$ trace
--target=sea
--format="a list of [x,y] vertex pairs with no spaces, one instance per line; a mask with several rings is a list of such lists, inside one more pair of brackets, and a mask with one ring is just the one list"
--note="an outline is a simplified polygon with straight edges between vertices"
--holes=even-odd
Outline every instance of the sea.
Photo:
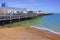
[[53,15],[49,15],[45,16],[40,19],[39,20],[39,24],[40,22],[39,26],[38,24],[36,28],[40,29],[47,30],[54,33],[59,34],[60,34],[60,13],[54,13]]
[[60,34],[60,13],[53,13],[53,15],[40,16],[32,19],[19,22],[20,23],[15,23],[13,24],[15,27],[19,25],[19,26],[23,27],[27,26],[31,26],[39,29],[47,30],[54,33],[59,34]]

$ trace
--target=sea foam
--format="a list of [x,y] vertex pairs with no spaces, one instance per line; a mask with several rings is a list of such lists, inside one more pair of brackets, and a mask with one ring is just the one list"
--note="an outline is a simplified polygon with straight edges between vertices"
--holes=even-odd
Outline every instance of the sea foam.
[[31,28],[36,28],[41,30],[45,30],[49,32],[50,33],[52,33],[60,35],[60,32],[56,32],[50,29],[41,27],[35,26],[31,26]]

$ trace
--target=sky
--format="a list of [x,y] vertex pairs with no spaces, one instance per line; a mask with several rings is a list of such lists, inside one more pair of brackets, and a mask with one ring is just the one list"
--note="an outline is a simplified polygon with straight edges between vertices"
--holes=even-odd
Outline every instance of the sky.
[[16,8],[14,7],[19,8],[27,8],[27,9],[36,11],[40,10],[46,12],[59,13],[60,13],[60,0],[0,0],[0,6],[1,8],[1,3],[6,2],[6,7],[12,7]]

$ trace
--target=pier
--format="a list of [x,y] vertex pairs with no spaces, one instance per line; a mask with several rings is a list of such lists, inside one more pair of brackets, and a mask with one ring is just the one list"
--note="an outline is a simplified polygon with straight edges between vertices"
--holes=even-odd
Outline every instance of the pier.
[[15,13],[17,14],[13,13],[14,14],[11,13],[7,14],[9,13],[4,14],[0,13],[0,24],[3,24],[1,25],[6,24],[14,22],[18,22],[31,19],[37,17],[37,13],[26,13],[28,14],[22,13]]

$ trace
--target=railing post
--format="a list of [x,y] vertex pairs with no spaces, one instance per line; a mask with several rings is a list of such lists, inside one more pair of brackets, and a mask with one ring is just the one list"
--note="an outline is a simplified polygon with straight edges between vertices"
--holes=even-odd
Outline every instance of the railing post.
[[12,17],[10,15],[10,26],[11,28],[12,21]]
[[18,16],[19,20],[19,27],[20,25],[20,15]]
[[19,17],[19,23],[20,21],[20,15]]
[[3,17],[1,17],[2,19],[2,24],[4,27],[4,22]]
[[27,16],[25,16],[25,21],[27,18]]

